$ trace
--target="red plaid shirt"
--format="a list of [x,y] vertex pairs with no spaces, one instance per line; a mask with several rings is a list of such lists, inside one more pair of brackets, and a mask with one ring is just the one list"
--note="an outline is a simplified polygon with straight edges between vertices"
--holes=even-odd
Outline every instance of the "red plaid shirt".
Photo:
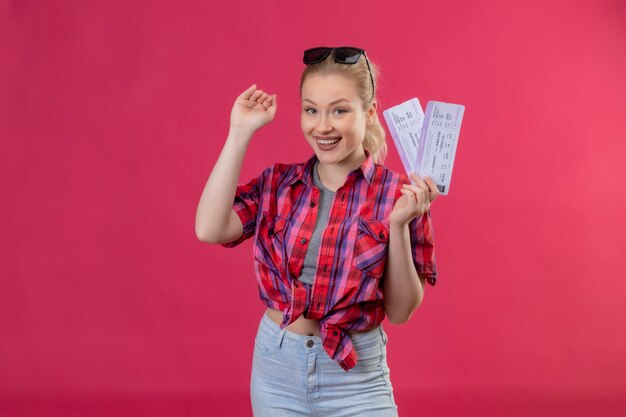
[[[379,164],[374,164],[367,149],[366,159],[360,167],[350,173],[344,185],[338,190],[331,206],[328,223],[322,234],[315,279],[310,290],[297,279],[301,273],[308,245],[315,227],[320,191],[314,184],[312,169],[317,159],[315,155],[306,162],[297,164],[273,164],[247,183],[238,185],[233,207],[243,223],[243,234],[238,240],[221,245],[233,248],[254,235],[253,255],[260,296],[266,306],[283,312],[282,329],[301,316],[320,322],[320,333],[325,351],[347,371],[356,364],[357,356],[347,330],[368,330],[380,324],[384,318],[382,279],[386,265],[389,234],[389,216],[403,184],[410,184],[408,176],[396,173]],[[409,222],[412,258],[417,272],[434,286],[437,276],[434,253],[434,236],[429,212]]]

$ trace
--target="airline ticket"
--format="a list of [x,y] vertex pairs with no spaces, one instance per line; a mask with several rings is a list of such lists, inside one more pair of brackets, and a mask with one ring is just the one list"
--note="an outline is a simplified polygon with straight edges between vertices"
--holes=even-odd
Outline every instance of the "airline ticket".
[[417,172],[415,165],[417,152],[424,116],[419,100],[416,97],[408,101],[384,111],[383,114],[394,141],[397,148],[406,172]]
[[465,107],[457,104],[434,101],[429,101],[423,114],[416,98],[408,101],[383,112],[395,144],[407,173],[415,172],[422,176],[427,175],[433,179],[442,195],[447,195],[449,191],[455,154]]

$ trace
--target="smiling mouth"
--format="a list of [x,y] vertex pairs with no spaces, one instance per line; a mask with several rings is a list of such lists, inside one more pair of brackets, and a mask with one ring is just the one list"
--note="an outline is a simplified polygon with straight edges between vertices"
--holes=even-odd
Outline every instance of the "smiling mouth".
[[341,139],[341,137],[337,138],[321,138],[317,137],[315,138],[318,143],[324,145],[331,145],[336,143],[340,141]]

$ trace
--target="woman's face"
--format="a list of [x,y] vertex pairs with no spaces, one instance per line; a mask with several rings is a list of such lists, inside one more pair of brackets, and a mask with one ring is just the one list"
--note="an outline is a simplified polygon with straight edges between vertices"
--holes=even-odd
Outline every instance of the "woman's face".
[[364,138],[366,124],[372,122],[376,106],[375,101],[365,113],[361,99],[357,95],[355,82],[346,76],[335,74],[326,75],[314,74],[308,76],[303,83],[301,94],[302,99],[301,128],[306,138],[322,164],[332,164],[347,165],[353,168],[361,163],[365,156],[362,145]]

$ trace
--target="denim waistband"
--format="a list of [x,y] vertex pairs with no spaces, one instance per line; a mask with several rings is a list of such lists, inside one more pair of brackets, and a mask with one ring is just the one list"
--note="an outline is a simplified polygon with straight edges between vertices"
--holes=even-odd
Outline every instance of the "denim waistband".
[[[265,312],[260,324],[261,335],[272,338],[278,345],[286,343],[292,346],[305,348],[309,340],[313,341],[315,347],[321,349],[321,336],[317,335],[303,335],[292,332],[286,329],[281,330],[279,325],[274,322]],[[349,335],[356,350],[367,347],[380,343],[386,344],[387,340],[387,336],[381,325],[376,328],[366,332],[353,334]]]

